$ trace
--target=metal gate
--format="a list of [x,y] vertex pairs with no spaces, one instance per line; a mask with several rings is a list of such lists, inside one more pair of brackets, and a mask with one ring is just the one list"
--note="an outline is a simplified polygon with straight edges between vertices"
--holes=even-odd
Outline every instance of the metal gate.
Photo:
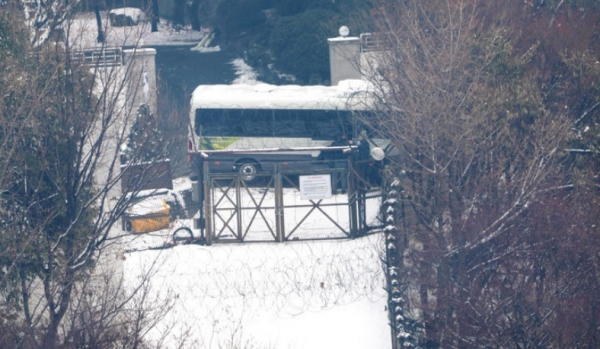
[[[244,180],[238,172],[222,173],[212,173],[208,161],[203,163],[203,201],[200,212],[201,222],[200,226],[207,244],[219,242],[233,242],[311,240],[354,238],[365,234],[375,228],[381,227],[380,211],[381,203],[381,192],[376,189],[369,190],[360,184],[353,172],[351,160],[346,167],[288,171],[283,163],[275,163],[272,171],[257,173],[253,181]],[[300,183],[301,176],[316,176],[335,179],[331,184],[334,188],[343,178],[347,178],[347,191],[333,191],[330,197],[315,199],[303,198]]]

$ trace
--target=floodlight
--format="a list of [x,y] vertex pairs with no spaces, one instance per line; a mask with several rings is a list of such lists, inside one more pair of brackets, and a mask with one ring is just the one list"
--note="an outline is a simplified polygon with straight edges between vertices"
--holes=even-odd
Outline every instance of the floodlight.
[[341,26],[339,29],[339,34],[343,37],[347,37],[349,35],[350,31],[348,27],[346,26]]
[[371,156],[374,160],[379,161],[383,160],[385,156],[385,153],[382,148],[376,147],[372,149],[370,153]]

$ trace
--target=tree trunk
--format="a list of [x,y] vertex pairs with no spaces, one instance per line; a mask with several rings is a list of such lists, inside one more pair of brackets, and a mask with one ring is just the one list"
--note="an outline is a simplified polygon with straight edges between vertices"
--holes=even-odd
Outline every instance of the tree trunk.
[[200,5],[200,0],[193,0],[190,5],[188,12],[188,14],[190,21],[192,30],[200,31],[201,27],[201,23],[199,17],[199,13],[198,13]]
[[184,0],[174,0],[173,3],[173,24],[175,25],[184,26],[185,24],[185,15],[186,1]]
[[152,0],[152,8],[151,27],[151,32],[157,32],[158,30],[159,16],[159,7],[158,0]]
[[98,5],[94,5],[94,11],[96,19],[98,35],[97,38],[97,42],[102,43],[106,42],[105,41],[105,36],[103,31],[101,15],[100,14],[100,6]]

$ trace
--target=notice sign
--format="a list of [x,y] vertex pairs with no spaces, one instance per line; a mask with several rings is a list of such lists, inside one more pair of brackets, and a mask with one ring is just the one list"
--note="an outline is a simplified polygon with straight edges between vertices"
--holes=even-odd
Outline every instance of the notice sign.
[[324,175],[319,175],[299,176],[299,180],[301,196],[301,199],[306,200],[317,199],[326,199],[332,197],[331,186],[331,174],[322,174]]

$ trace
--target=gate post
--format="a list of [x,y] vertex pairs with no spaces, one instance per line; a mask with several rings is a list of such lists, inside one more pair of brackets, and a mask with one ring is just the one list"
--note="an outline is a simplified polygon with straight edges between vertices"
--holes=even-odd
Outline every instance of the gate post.
[[366,230],[367,226],[366,221],[366,190],[361,186],[357,192],[357,205],[359,222],[358,225],[358,230],[359,234],[364,234]]
[[[241,183],[243,180],[239,172],[235,178],[236,187],[235,188],[235,193],[236,201],[234,209],[235,209],[236,215],[237,234],[236,239],[243,242],[242,216],[242,208],[241,191],[242,187]],[[244,186],[248,185],[244,182]]]
[[348,177],[348,203],[350,222],[350,235],[352,239],[358,236],[359,226],[358,228],[359,220],[357,206],[356,176],[354,168],[354,163],[353,158],[351,155],[348,159],[348,173],[346,174]]
[[212,203],[212,196],[211,179],[209,176],[209,162],[204,160],[203,165],[203,171],[204,193],[204,208],[200,208],[204,210],[205,225],[206,241],[206,245],[210,246],[212,244],[213,232],[213,225],[212,218],[213,220]]
[[284,242],[285,230],[284,216],[283,199],[283,194],[282,177],[280,169],[280,163],[276,163],[275,166],[274,180],[275,192],[275,210],[276,228],[277,242]]

